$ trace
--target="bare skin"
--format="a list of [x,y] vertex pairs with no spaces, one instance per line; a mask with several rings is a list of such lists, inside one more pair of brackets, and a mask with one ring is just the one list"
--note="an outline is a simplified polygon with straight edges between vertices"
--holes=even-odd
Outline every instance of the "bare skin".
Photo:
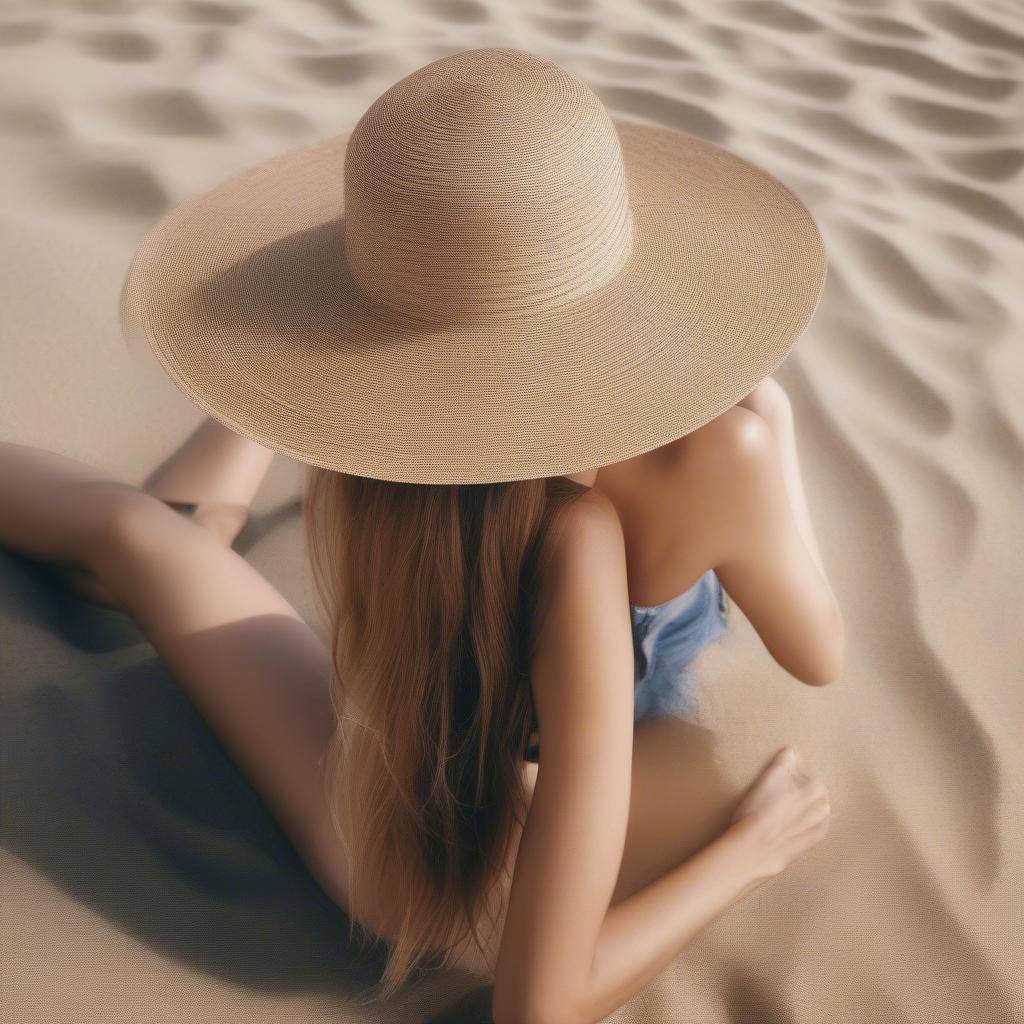
[[[798,767],[795,775],[773,760],[743,801],[723,783],[713,763],[704,762],[702,791],[679,793],[689,769],[654,751],[644,723],[632,730],[632,650],[626,603],[658,603],[682,591],[711,565],[777,661],[806,684],[823,685],[839,674],[843,650],[842,620],[830,588],[801,532],[801,516],[793,509],[784,469],[787,432],[776,432],[760,415],[741,405],[671,447],[597,473],[594,501],[580,504],[578,521],[552,574],[552,594],[532,681],[546,760],[534,785],[530,813],[519,845],[496,965],[493,999],[494,1021],[600,1021],[655,976],[704,925],[824,837],[829,811],[825,787]],[[650,504],[628,484],[648,479]],[[679,738],[695,750],[693,735]]]
[[[631,725],[632,665],[625,603],[656,604],[682,591],[711,566],[782,665],[807,683],[825,683],[839,672],[843,625],[824,574],[803,497],[787,401],[771,379],[735,408],[672,446],[573,477],[595,489],[562,560],[548,643],[541,647],[534,688],[546,752],[543,780],[537,764],[523,767],[532,804],[515,867],[508,920],[482,964],[467,950],[466,965],[494,977],[495,1020],[601,1020],[661,970],[704,924],[822,838],[827,822],[827,794],[800,766],[775,758],[744,794],[727,783],[715,762],[712,734],[681,719],[658,718]],[[0,444],[0,545],[57,568],[81,596],[131,614],[281,823],[323,889],[351,913],[343,855],[318,801],[318,762],[333,728],[329,694],[329,655],[317,635],[275,588],[230,547],[272,456],[267,450],[208,420],[144,490],[48,451]],[[397,907],[360,907],[358,916],[386,936]],[[167,502],[196,505],[192,518],[172,510]],[[573,788],[571,779],[590,779],[586,789]]]

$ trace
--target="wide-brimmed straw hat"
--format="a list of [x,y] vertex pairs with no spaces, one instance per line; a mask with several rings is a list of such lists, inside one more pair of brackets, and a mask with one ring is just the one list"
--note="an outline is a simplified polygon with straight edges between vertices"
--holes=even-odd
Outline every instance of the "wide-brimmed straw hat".
[[827,268],[821,237],[807,209],[774,176],[712,143],[674,130],[612,118],[592,89],[557,64],[516,48],[486,48],[458,51],[405,76],[375,100],[352,129],[272,157],[172,209],[148,232],[132,260],[120,299],[125,336],[144,335],[174,382],[203,410],[242,435],[306,463],[384,480],[442,484],[499,482],[579,472],[624,460],[682,437],[737,403],[779,366],[813,315]]

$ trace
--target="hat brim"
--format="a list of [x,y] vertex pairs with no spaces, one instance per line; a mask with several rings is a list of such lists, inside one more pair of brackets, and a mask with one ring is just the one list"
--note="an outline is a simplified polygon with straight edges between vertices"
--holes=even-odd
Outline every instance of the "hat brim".
[[677,131],[613,118],[623,153],[634,221],[633,251],[621,272],[606,284],[554,310],[477,323],[430,324],[369,298],[354,282],[346,266],[342,177],[348,132],[281,153],[172,208],[147,234],[131,262],[120,299],[124,335],[144,335],[172,380],[202,409],[243,436],[303,462],[373,478],[418,483],[484,483],[575,473],[631,458],[694,431],[736,403],[780,365],[814,313],[824,285],[826,259],[820,233],[805,206],[773,175],[712,143]]

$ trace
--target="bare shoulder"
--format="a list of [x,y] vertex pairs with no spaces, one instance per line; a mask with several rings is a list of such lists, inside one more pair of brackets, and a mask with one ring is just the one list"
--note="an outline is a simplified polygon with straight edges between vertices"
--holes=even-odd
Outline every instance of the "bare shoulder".
[[561,512],[564,518],[557,533],[557,539],[551,554],[551,580],[569,581],[579,573],[586,574],[588,568],[594,568],[604,560],[618,558],[623,546],[623,528],[615,505],[607,496],[591,489]]
[[771,474],[779,475],[780,464],[778,445],[771,427],[761,416],[741,406],[735,406],[693,433],[681,439],[676,456],[675,482],[694,500],[702,500],[717,515],[723,503],[731,503],[740,498],[749,488],[751,478],[762,479]]
[[592,489],[572,503],[565,512],[567,519],[566,526],[562,536],[562,542],[571,552],[594,545],[602,546],[613,545],[623,532],[616,507],[612,500],[599,491]]
[[[666,468],[659,476],[658,490],[665,495],[665,505],[673,509],[672,544],[684,543],[690,560],[702,566],[715,565],[728,554],[734,540],[736,512],[750,509],[752,482],[765,479],[778,472],[778,455],[771,428],[763,418],[746,408],[736,405],[700,428],[675,442],[667,454]],[[692,566],[684,575],[687,579],[693,572]]]
[[625,547],[623,529],[616,507],[609,498],[595,490],[591,490],[571,504],[562,514],[564,518],[552,551],[546,588],[550,599],[571,600],[572,588],[601,588],[600,581],[620,568],[623,577],[622,584],[626,587]]
[[549,673],[539,670],[541,665],[564,667],[562,661],[573,647],[594,646],[594,629],[603,626],[608,629],[620,618],[628,622],[628,578],[623,529],[615,505],[608,497],[591,490],[564,510],[565,519],[549,563],[535,665],[535,678],[557,677],[558,672]]
[[742,406],[735,406],[695,434],[687,454],[691,476],[687,483],[692,493],[699,494],[708,513],[718,525],[720,532],[732,528],[732,544],[755,539],[751,526],[769,521],[764,518],[771,509],[780,513],[790,511],[783,473],[780,449],[771,425],[760,415]]
[[691,462],[702,471],[709,472],[724,480],[731,479],[732,471],[747,464],[762,462],[773,453],[773,436],[771,428],[763,417],[742,406],[734,406],[680,441],[678,449],[678,458]]

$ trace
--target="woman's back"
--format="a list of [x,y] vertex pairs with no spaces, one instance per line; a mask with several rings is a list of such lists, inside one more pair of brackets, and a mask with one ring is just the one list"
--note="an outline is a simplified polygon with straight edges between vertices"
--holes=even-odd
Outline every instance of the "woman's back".
[[[669,450],[683,445],[681,441],[612,467],[604,467],[599,471],[600,483],[566,512],[569,522],[561,535],[562,543],[573,544],[579,535],[577,521],[594,508],[614,516],[624,538],[628,536],[619,519],[626,518],[630,525],[629,579],[633,577],[632,561],[646,559],[647,544],[657,537],[657,512],[669,501],[676,505],[679,500],[666,494],[666,484],[672,475],[679,476],[684,463]],[[368,887],[360,883],[359,865],[354,865],[350,885],[345,886],[344,899],[351,912],[372,930],[390,940],[397,932],[405,900],[401,895],[402,879],[396,878],[389,896],[393,899],[390,909],[370,902]],[[665,630],[679,604],[678,597],[659,609],[635,605],[629,607],[635,637],[634,662],[644,657],[643,650],[653,653],[655,633]],[[474,948],[471,936],[461,943],[460,965],[469,970],[486,975],[493,971],[504,920],[500,915],[495,929],[486,931],[486,922],[480,922],[489,947],[485,958]],[[503,876],[494,881],[494,906],[501,910],[507,897],[522,831],[517,825]],[[526,759],[520,767],[528,801],[532,798],[538,771],[536,742],[539,736],[534,732]],[[342,720],[341,727],[347,743],[359,736],[364,727],[356,723],[366,720],[353,703],[350,718]],[[540,629],[537,656],[544,658],[546,643],[560,645],[567,638]],[[546,591],[538,604],[547,608],[550,597]],[[543,587],[555,586],[555,578],[544,580]],[[609,496],[614,487],[618,504]],[[350,827],[359,827],[358,821],[353,820]],[[358,765],[358,758],[348,763]]]
[[[709,443],[713,435],[729,429],[727,422],[707,424],[700,439],[693,435],[612,467],[602,467],[591,493],[569,511],[570,523],[562,542],[587,544],[585,520],[593,508],[614,515],[624,548],[626,581],[631,592],[637,564],[645,567],[644,592],[656,594],[674,586],[680,590],[654,606],[628,601],[633,650],[634,719],[665,712],[686,679],[685,664],[704,645],[695,641],[699,636],[706,644],[724,629],[720,587],[699,546],[688,536],[686,515],[700,507],[700,462],[688,457],[681,449]],[[484,977],[493,977],[505,921],[503,915],[488,936],[488,947],[483,955],[468,940],[461,945],[459,965]],[[522,832],[517,830],[505,876],[495,883],[495,905],[502,906],[507,900]],[[524,784],[531,799],[538,778],[540,737],[535,732],[530,753],[538,756],[523,763]],[[661,560],[662,577],[649,572],[663,537],[673,549],[686,543],[685,557]],[[536,660],[545,661],[552,652],[543,645],[559,645],[570,641],[563,632],[541,630]],[[675,573],[691,564],[704,566],[695,583],[680,588]],[[638,773],[635,783],[640,787],[652,771]],[[680,539],[672,546],[669,527],[673,525]],[[557,587],[559,578],[556,572],[548,583]],[[697,729],[679,720],[679,729]],[[581,637],[580,644],[593,643],[590,637]],[[728,788],[719,780],[719,788],[724,795]]]
[[[623,612],[632,622],[631,684],[638,688],[648,667],[644,662],[657,648],[659,666],[665,665],[670,691],[689,658],[679,659],[697,635],[707,642],[723,629],[724,595],[712,566],[728,566],[724,573],[747,587],[746,569],[729,553],[730,529],[738,552],[761,514],[756,502],[765,501],[761,544],[788,552],[793,522],[773,523],[770,506],[783,486],[780,477],[765,494],[761,477],[779,473],[770,450],[763,448],[762,419],[745,409],[735,407],[691,435],[630,461],[601,469],[595,488],[567,511],[571,521],[561,538],[565,547],[587,545],[586,530],[577,528],[596,510],[614,520],[623,547]],[[650,795],[668,786],[700,786],[700,795],[687,797],[703,821],[659,844],[665,852],[702,838],[709,841],[714,827],[722,825],[720,811],[736,796],[708,762],[709,739],[699,727],[678,718],[667,725],[686,741],[673,744],[674,750],[646,753],[647,768],[634,756],[632,821],[661,802]],[[460,945],[457,964],[486,978],[494,975],[505,918],[501,913],[493,930],[479,922],[486,949],[481,955],[468,936]],[[394,935],[404,906],[400,879],[388,893],[392,908],[360,906],[345,893],[346,906],[385,939]],[[659,846],[649,838],[656,825],[631,825],[634,853],[624,852],[619,892],[627,892],[646,871],[634,852]],[[557,662],[557,649],[573,642],[582,648],[598,644],[600,637],[578,636],[540,629],[536,662]],[[491,904],[501,912],[510,893],[522,831],[516,828],[503,875],[495,880]],[[634,694],[633,712],[646,699],[650,715],[667,709],[656,697],[680,697],[662,690],[655,694]],[[526,760],[520,767],[529,804],[537,784],[540,765]],[[692,761],[687,776],[666,777],[666,758]],[[780,599],[770,593],[749,604],[752,621],[762,619],[764,602]],[[754,570],[771,591],[773,576],[760,563]],[[352,894],[363,894],[358,868],[353,874]],[[742,558],[762,563],[752,550],[743,549]],[[554,572],[546,585],[557,588],[560,577]],[[739,504],[746,522],[730,509]],[[803,550],[804,571],[811,557]],[[812,606],[816,598],[810,593],[805,604]],[[792,625],[801,628],[799,614]]]

